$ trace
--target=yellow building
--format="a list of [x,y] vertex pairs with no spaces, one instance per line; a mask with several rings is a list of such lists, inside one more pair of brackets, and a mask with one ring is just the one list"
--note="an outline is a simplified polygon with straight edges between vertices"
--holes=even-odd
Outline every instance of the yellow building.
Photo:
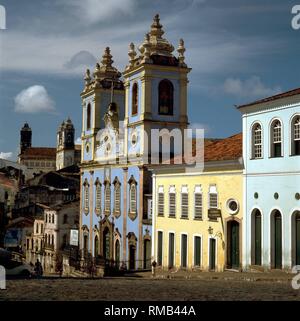
[[196,269],[206,271],[212,270],[217,271],[222,271],[227,268],[240,270],[242,255],[242,214],[243,204],[242,191],[243,187],[242,180],[242,135],[240,134],[228,138],[206,144],[204,152],[205,157],[204,168],[202,172],[185,171],[184,165],[173,165],[168,168],[162,167],[154,171],[153,180],[153,259],[165,270],[176,270],[181,268],[191,270]]

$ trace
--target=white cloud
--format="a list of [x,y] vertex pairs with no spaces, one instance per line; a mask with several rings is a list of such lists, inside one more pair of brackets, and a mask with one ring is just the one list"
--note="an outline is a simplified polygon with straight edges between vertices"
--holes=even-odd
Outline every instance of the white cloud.
[[82,143],[82,141],[80,137],[78,137],[75,141],[76,146],[77,145],[81,145]]
[[12,159],[13,155],[13,153],[11,152],[0,152],[0,159],[4,159],[8,160]]
[[225,93],[239,97],[244,98],[261,98],[273,95],[282,91],[280,86],[270,87],[266,86],[258,76],[253,76],[243,81],[238,78],[227,78],[224,83],[223,88]]
[[108,0],[110,1],[104,0],[84,0],[86,1],[78,0],[69,0],[64,3],[73,6],[78,17],[85,21],[86,24],[93,23],[100,21],[104,21],[108,20],[114,16],[118,16],[119,13],[124,14],[132,14],[135,6],[136,0]]
[[39,113],[46,112],[51,113],[55,112],[55,103],[48,94],[46,88],[39,85],[35,85],[21,91],[15,98],[15,111],[22,113]]
[[84,50],[77,53],[73,56],[72,56],[70,60],[69,60],[63,65],[68,69],[75,69],[79,67],[81,68],[81,72],[84,68],[82,67],[90,67],[95,65],[97,60],[90,52]]

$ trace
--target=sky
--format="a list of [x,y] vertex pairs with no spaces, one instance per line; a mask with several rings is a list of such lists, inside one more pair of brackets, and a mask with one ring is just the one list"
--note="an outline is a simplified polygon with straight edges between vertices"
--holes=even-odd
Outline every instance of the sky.
[[149,31],[153,16],[158,12],[165,32],[164,36],[177,48],[180,37],[184,39],[186,48],[186,63],[193,69],[189,75],[188,106],[189,120],[193,128],[204,128],[206,137],[227,137],[242,131],[241,115],[234,105],[250,102],[281,92],[300,87],[299,70],[300,29],[295,31],[291,25],[292,15],[291,11],[296,2],[287,0],[166,0],[29,0],[25,1],[13,0],[0,0],[0,4],[6,8],[6,29],[0,31],[0,157],[15,160],[18,154],[19,138],[19,131],[25,121],[29,123],[33,132],[33,146],[55,146],[57,128],[62,121],[70,116],[76,128],[76,138],[81,134],[81,101],[80,96],[84,83],[83,79],[86,67],[94,69],[95,63],[101,59],[105,47],[110,46],[115,65],[122,72],[128,61],[128,46],[132,41],[138,46],[142,43],[145,33]]

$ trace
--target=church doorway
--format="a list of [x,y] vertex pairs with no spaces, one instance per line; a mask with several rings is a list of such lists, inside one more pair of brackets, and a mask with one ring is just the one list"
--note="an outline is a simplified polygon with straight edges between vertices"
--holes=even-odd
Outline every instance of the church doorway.
[[99,250],[99,241],[98,236],[96,236],[94,242],[94,257],[96,258],[98,256]]
[[134,270],[135,268],[135,255],[136,249],[134,245],[130,245],[129,248],[129,270]]
[[103,232],[103,256],[105,260],[109,260],[110,258],[110,233],[108,228],[106,227]]
[[116,266],[119,267],[120,263],[120,244],[119,240],[116,240],[115,245],[115,258]]

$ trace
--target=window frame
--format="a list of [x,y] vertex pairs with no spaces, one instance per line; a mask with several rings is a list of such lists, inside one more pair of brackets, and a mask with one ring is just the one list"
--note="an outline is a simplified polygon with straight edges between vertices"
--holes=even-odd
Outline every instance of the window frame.
[[[270,142],[269,146],[270,152],[270,158],[278,158],[283,157],[284,153],[283,147],[284,139],[284,131],[283,122],[278,118],[273,118],[270,123],[269,138]],[[280,123],[280,141],[276,141],[275,143],[274,138],[275,134],[274,129],[277,122]],[[281,150],[280,156],[275,156],[275,144],[280,144],[280,152]]]

